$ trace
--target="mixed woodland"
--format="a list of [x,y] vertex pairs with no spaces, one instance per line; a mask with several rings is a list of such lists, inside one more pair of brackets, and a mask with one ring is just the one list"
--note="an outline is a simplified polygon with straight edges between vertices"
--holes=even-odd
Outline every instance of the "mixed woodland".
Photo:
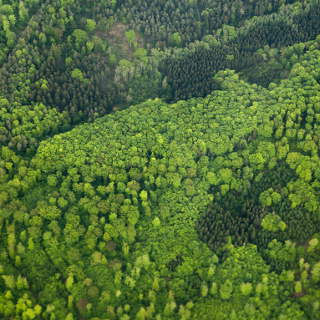
[[81,0],[0,0],[0,319],[9,320],[253,320],[320,320],[320,0],[315,0],[232,0],[134,0],[85,1]]

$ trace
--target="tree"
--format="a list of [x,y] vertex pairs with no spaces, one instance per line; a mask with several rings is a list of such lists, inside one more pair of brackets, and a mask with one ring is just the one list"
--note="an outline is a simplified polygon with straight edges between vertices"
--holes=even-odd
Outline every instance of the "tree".
[[143,48],[137,48],[134,52],[134,57],[142,61],[147,62],[147,50]]
[[230,299],[232,294],[233,288],[232,282],[228,279],[221,285],[221,286],[219,291],[221,299],[225,300],[229,300]]
[[136,46],[136,35],[134,30],[129,30],[125,32],[125,35],[128,42],[130,46]]
[[84,76],[81,70],[77,68],[76,68],[74,69],[73,69],[71,73],[71,77],[78,80],[82,82],[86,81],[85,80]]
[[246,296],[250,295],[250,292],[251,294],[253,288],[251,283],[243,283],[245,282],[241,283],[240,288],[242,294]]
[[75,29],[72,34],[75,38],[76,42],[77,45],[81,45],[82,44],[86,41],[88,40],[88,36],[87,32],[81,29]]
[[179,47],[181,45],[182,41],[181,36],[179,32],[174,32],[176,33],[171,34],[169,38],[169,42],[172,46],[176,46]]
[[93,32],[96,28],[96,22],[92,19],[86,19],[86,30],[89,32]]
[[265,230],[273,232],[279,231],[283,231],[285,230],[287,226],[286,226],[285,222],[283,222],[279,216],[273,213],[274,214],[267,214],[263,219],[261,225]]

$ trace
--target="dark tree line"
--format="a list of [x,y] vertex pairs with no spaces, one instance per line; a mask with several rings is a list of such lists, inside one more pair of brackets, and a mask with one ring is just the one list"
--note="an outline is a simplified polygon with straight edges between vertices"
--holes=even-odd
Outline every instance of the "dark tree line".
[[306,5],[301,5],[299,10],[291,8],[290,10],[285,8],[278,13],[263,17],[253,18],[242,27],[236,30],[233,38],[229,40],[222,40],[213,45],[204,42],[196,43],[193,48],[185,49],[164,59],[161,70],[166,79],[170,89],[169,94],[170,99],[175,100],[189,98],[195,96],[202,96],[208,93],[216,87],[212,77],[218,70],[229,68],[235,69],[239,71],[246,69],[253,65],[252,70],[255,68],[254,54],[260,48],[267,46],[278,48],[313,39],[319,31],[320,27],[320,5],[319,1],[313,1]]

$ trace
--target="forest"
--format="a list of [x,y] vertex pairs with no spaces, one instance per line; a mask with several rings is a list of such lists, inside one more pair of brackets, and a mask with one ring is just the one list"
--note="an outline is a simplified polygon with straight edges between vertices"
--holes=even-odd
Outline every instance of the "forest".
[[0,320],[11,320],[320,320],[320,0],[133,0],[84,1],[80,0],[0,0]]

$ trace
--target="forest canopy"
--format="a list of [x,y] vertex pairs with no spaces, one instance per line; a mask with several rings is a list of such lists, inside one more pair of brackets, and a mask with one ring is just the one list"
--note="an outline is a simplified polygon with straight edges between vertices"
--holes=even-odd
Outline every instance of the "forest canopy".
[[35,320],[172,320],[320,320],[320,2],[316,0],[294,1],[224,1],[216,0],[174,1],[146,0],[129,1],[29,0],[23,1],[0,0],[0,319]]

